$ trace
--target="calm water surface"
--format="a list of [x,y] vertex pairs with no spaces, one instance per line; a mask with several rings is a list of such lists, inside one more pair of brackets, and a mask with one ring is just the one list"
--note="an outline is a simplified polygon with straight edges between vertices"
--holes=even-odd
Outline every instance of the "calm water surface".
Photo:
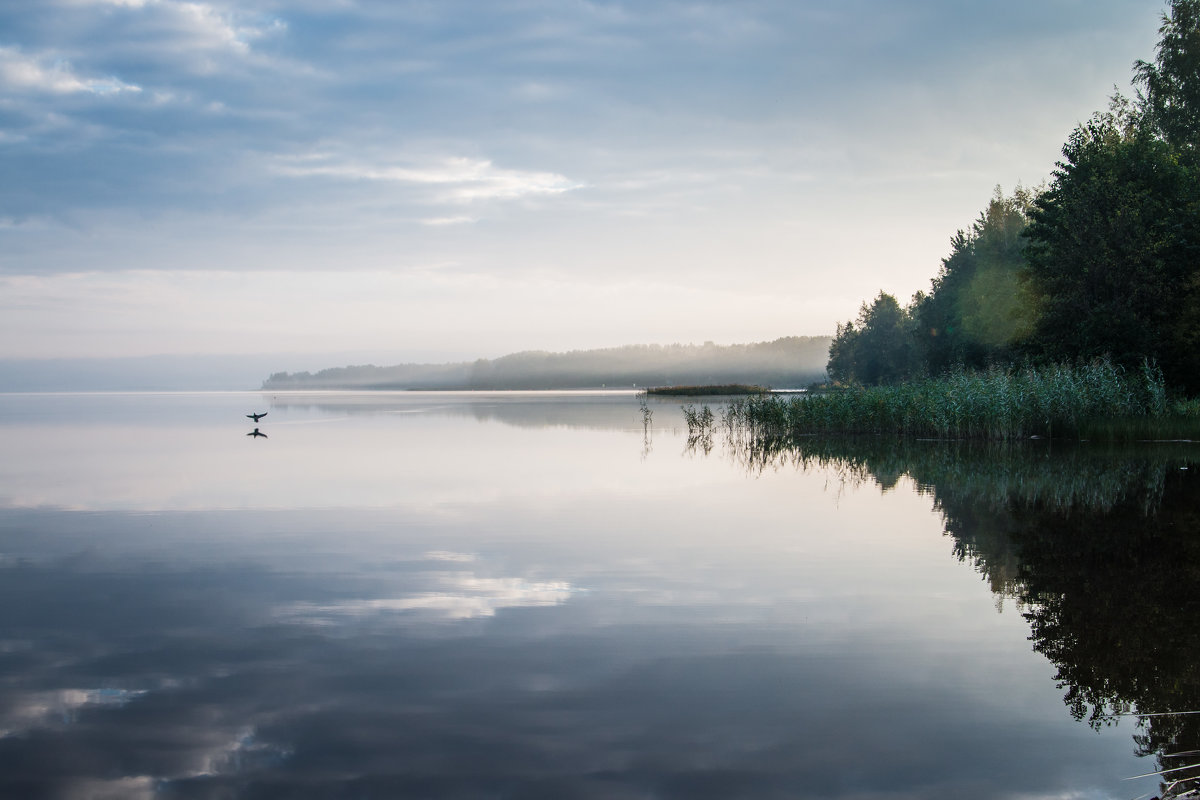
[[1121,712],[1200,709],[1196,621],[1200,558],[1196,452],[1179,443],[1133,452],[1040,446],[982,453],[963,446],[913,442],[898,451],[870,443],[765,449],[721,440],[689,443],[677,401],[654,403],[649,427],[633,394],[250,394],[0,395],[0,797],[61,798],[1132,798],[1159,793],[1158,778],[1123,779],[1160,769],[1161,754],[1200,745],[1191,717],[1134,718]]

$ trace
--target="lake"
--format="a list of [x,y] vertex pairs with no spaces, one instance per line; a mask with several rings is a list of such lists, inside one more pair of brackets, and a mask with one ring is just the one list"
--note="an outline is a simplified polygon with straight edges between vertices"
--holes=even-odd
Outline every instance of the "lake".
[[1039,442],[994,449],[958,443],[812,440],[783,446],[733,440],[689,441],[678,400],[649,400],[649,425],[633,393],[484,393],[0,394],[0,796],[38,798],[1122,798],[1159,794],[1159,778],[1126,779],[1184,763],[1169,754],[1200,747],[1199,705],[1200,468],[1193,443],[1160,443],[1131,449]]

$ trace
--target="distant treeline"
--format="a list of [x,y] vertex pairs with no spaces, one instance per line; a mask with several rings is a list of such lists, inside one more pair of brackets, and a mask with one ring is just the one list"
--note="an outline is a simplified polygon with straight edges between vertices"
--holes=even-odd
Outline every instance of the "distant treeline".
[[560,353],[540,351],[521,352],[490,360],[442,364],[363,365],[332,368],[316,372],[274,373],[263,384],[263,390],[318,390],[341,389],[392,390],[402,389],[493,390],[610,388],[664,386],[687,384],[756,384],[780,388],[798,388],[824,379],[832,337],[785,337],[769,342],[728,345],[705,344],[637,345]]
[[1160,367],[1170,389],[1192,395],[1200,393],[1200,0],[1170,0],[1154,60],[1134,64],[1135,99],[1114,95],[1108,108],[1077,127],[1070,135],[1048,186],[1030,190],[1018,186],[1010,197],[998,190],[971,229],[957,232],[928,293],[919,292],[906,307],[884,292],[861,307],[858,318],[838,327],[828,366],[829,377],[838,384],[896,383],[955,370],[1030,364],[1083,363],[1104,357],[1126,370],[1136,371],[1147,361]]

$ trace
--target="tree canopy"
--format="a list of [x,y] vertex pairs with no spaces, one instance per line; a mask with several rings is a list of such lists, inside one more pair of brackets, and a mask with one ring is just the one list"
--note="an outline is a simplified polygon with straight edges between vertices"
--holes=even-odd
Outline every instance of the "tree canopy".
[[1105,356],[1128,369],[1148,360],[1158,363],[1171,387],[1190,393],[1200,392],[1200,0],[1170,0],[1153,60],[1134,63],[1135,100],[1116,94],[1108,110],[1096,114],[1072,132],[1047,186],[1035,192],[1019,187],[1007,198],[999,188],[971,228],[957,232],[928,293],[919,292],[905,309],[884,304],[863,305],[857,322],[838,326],[827,372],[837,382],[880,383],[922,373],[936,374],[958,367],[974,368],[1025,361],[1075,362]]
[[1159,40],[1154,63],[1138,60],[1135,64],[1135,84],[1139,86],[1138,107],[1143,118],[1141,123],[1159,138],[1195,159],[1200,139],[1200,3],[1196,0],[1173,0],[1167,13],[1163,14]]
[[1025,241],[1023,235],[1034,193],[1019,186],[1009,197],[999,187],[970,230],[959,230],[951,240],[951,252],[932,281],[930,294],[920,293],[903,309],[893,296],[882,292],[871,305],[863,303],[857,321],[839,325],[831,350],[827,372],[834,382],[873,384],[894,382],[923,373],[939,374],[956,366],[979,368],[1014,358],[1034,327],[1033,298],[1023,278]]
[[1031,330],[1033,315],[1029,294],[1021,279],[1024,262],[1025,241],[1022,236],[1034,194],[1018,185],[1012,196],[1006,197],[998,186],[988,205],[968,232],[958,231],[951,241],[951,254],[943,260],[941,269],[933,280],[930,293],[916,298],[913,304],[921,353],[928,371],[938,373],[956,365],[981,368],[998,361],[1008,360]]
[[857,326],[852,321],[838,327],[837,334],[831,346],[827,370],[831,379],[841,382],[859,382],[871,384],[890,383],[904,378],[911,374],[916,356],[911,329],[911,316],[892,295],[882,292],[870,305],[863,303],[860,310]]
[[1177,150],[1140,127],[1126,134],[1108,118],[1098,116],[1072,133],[1050,188],[1036,200],[1027,234],[1028,277],[1040,307],[1030,351],[1045,359],[1087,358],[1105,355],[1130,368],[1145,358],[1157,359],[1169,381],[1194,392],[1196,363],[1189,325],[1197,318],[1197,196],[1195,171],[1184,164]]

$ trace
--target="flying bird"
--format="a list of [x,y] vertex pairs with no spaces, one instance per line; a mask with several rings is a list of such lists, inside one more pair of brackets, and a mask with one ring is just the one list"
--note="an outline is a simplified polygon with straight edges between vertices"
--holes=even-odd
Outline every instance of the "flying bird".
[[261,418],[266,416],[268,412],[263,412],[261,413],[253,413],[245,416],[252,419],[256,424]]
[[266,434],[262,432],[256,427],[253,431],[247,434],[247,436],[268,438]]

